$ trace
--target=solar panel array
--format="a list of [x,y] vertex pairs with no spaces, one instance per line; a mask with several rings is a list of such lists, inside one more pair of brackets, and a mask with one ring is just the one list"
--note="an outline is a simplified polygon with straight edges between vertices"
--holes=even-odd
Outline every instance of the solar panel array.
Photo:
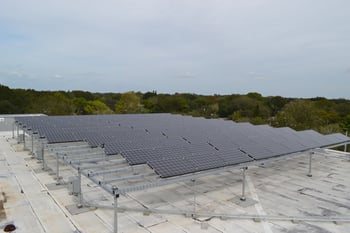
[[258,160],[279,156],[321,147],[326,147],[350,141],[350,138],[340,134],[322,135],[313,130],[295,131],[288,127],[280,128],[273,128],[267,125],[255,126],[248,123],[237,123],[220,119],[210,119],[168,114],[127,114],[125,115],[62,116],[44,116],[22,117],[15,118],[20,125],[25,125],[48,139],[48,143],[59,143],[81,141],[87,141],[91,147],[103,147],[107,155],[120,154],[125,158],[130,165],[147,164],[163,178],[223,167]]

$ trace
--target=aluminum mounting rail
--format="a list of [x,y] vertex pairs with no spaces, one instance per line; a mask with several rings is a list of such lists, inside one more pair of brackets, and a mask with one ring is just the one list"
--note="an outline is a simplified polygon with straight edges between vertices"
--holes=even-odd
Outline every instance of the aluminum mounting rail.
[[[98,168],[103,168],[112,166],[121,165],[127,164],[128,163],[124,160],[122,159],[118,159],[121,161],[116,161],[114,162],[108,161],[105,163],[98,164],[86,165],[79,166],[79,169],[82,170]],[[104,161],[106,160],[102,160],[102,162]]]
[[103,184],[107,184],[115,182],[126,181],[130,180],[141,179],[154,176],[156,174],[154,173],[148,173],[144,174],[141,174],[128,176],[118,177],[107,179],[102,180],[104,181],[100,181],[102,185]]
[[120,168],[107,170],[99,171],[95,172],[91,171],[88,172],[88,177],[96,176],[101,175],[111,174],[121,172],[125,172],[141,170],[145,170],[147,165],[143,164],[138,165],[131,166]]
[[90,163],[94,162],[111,161],[115,160],[116,159],[122,159],[122,157],[119,157],[117,154],[117,158],[114,156],[110,156],[102,155],[101,157],[91,158],[81,159],[75,160],[71,159],[73,160],[67,160],[69,158],[65,159],[68,161],[68,163],[73,164]]

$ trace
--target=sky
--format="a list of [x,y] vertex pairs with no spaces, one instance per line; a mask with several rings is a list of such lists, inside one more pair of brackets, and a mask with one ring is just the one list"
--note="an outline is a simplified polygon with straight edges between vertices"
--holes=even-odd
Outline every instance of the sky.
[[124,0],[62,0],[58,1],[36,0],[0,0],[0,84],[15,88],[42,90],[83,90],[97,92],[157,91],[159,93],[194,93],[207,95],[258,92],[265,96],[304,97],[350,98],[350,0]]

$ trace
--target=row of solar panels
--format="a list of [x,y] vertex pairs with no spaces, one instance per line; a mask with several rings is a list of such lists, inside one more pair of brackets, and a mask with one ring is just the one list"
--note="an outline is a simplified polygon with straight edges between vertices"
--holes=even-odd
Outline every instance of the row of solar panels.
[[162,177],[175,176],[210,169],[216,168],[298,152],[320,147],[326,147],[350,141],[349,138],[341,134],[322,135],[312,130],[301,131],[297,132],[289,128],[273,128],[267,125],[255,126],[248,123],[237,123],[220,119],[210,119],[168,114],[132,114],[130,115],[104,115],[82,116],[56,116],[24,117],[16,118],[17,122],[46,137],[49,143],[56,143],[80,141],[86,141],[93,147],[101,146],[105,148],[105,153],[109,155],[120,154],[132,165],[139,164],[147,164],[151,167]]

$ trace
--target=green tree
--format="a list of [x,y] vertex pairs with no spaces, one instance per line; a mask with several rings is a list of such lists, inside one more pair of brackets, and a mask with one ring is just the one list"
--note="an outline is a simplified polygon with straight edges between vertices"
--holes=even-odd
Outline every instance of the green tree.
[[340,117],[338,113],[334,111],[332,111],[320,110],[320,117],[326,126],[327,125],[337,123],[340,119]]
[[74,107],[70,99],[63,95],[62,93],[58,92],[41,92],[39,96],[32,102],[32,106],[31,109],[32,113],[43,113],[49,115],[69,115],[73,113],[74,111]]
[[287,99],[280,96],[273,96],[275,97],[271,97],[267,98],[267,104],[271,110],[271,115],[274,116],[288,103],[288,101]]
[[16,109],[16,113],[37,113],[32,109],[33,107],[33,103],[35,103],[40,96],[41,94],[42,93],[31,89],[26,90],[22,89],[14,89],[13,92],[13,94],[11,98],[11,102],[15,105]]
[[276,116],[272,125],[280,127],[287,126],[297,130],[318,129],[322,124],[322,120],[320,116],[320,110],[316,107],[312,101],[306,100],[296,100],[298,101],[293,101],[284,106],[284,107]]
[[263,101],[264,99],[264,97],[259,93],[255,92],[251,92],[246,95],[246,96],[252,99],[255,99],[259,101]]
[[16,111],[16,107],[12,101],[13,101],[16,96],[10,88],[6,86],[0,85],[0,114],[8,114],[17,113]]
[[120,100],[121,96],[121,94],[119,93],[103,93],[105,94],[100,94],[99,98],[98,99],[107,105],[109,108],[114,110],[115,108],[116,103]]
[[[340,125],[341,128],[349,130],[347,131],[350,132],[350,118],[350,114],[348,115],[341,120]],[[349,137],[350,135],[350,134],[349,132]]]
[[178,113],[186,113],[188,112],[190,108],[188,103],[186,99],[183,96],[179,95],[165,95],[159,96],[158,94],[158,101],[155,107],[155,110],[158,112]]
[[94,100],[92,101],[87,101],[87,103],[84,108],[84,110],[86,113],[87,114],[110,114],[114,112],[105,104],[102,101],[98,100]]
[[350,115],[350,100],[340,99],[336,100],[334,100],[332,101],[336,103],[336,104],[334,108],[335,108],[335,110],[339,115],[342,118],[347,117],[345,116]]
[[5,100],[11,98],[13,93],[11,89],[8,87],[0,84],[0,100]]
[[115,112],[117,113],[121,113],[125,114],[128,113],[139,113],[143,112],[143,107],[140,102],[140,97],[133,92],[126,92],[121,95],[120,100],[116,103],[115,108]]
[[157,92],[155,91],[151,91],[153,92],[145,92],[147,93],[143,94],[142,99],[145,100],[155,96],[157,96]]
[[323,126],[322,126],[317,130],[322,134],[328,134],[342,132],[342,128],[338,125],[340,124],[328,124]]
[[266,120],[258,116],[253,118],[252,118],[248,121],[252,124],[255,125],[259,125],[266,124]]
[[266,119],[270,116],[270,112],[269,108],[265,105],[263,101],[258,100],[260,96],[253,92],[250,97],[246,95],[233,95],[228,97],[224,97],[219,103],[219,116],[224,117],[233,116],[231,115],[239,111],[239,115],[243,118],[250,119],[250,118],[259,117]]
[[81,97],[73,99],[74,113],[78,115],[84,115],[88,114],[85,109],[88,104],[88,102],[85,98]]
[[0,100],[0,114],[12,114],[16,113],[16,107],[8,100]]
[[91,101],[95,99],[94,95],[91,93],[86,91],[74,90],[71,92],[71,96],[74,98],[84,98],[86,100]]

